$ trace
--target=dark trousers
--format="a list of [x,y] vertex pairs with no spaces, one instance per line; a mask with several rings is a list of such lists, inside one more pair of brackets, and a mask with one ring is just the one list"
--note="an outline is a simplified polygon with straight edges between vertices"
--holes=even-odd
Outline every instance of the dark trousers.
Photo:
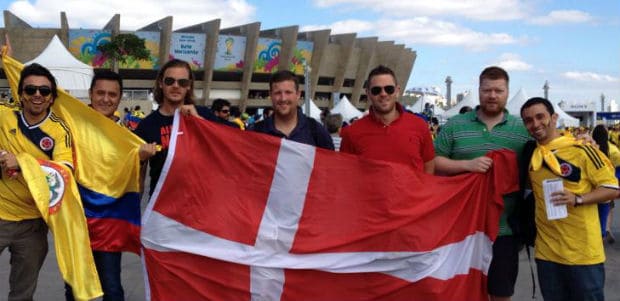
[[565,265],[543,260],[536,259],[538,277],[542,295],[545,301],[604,301],[604,291],[605,273],[603,264],[585,265]]
[[[121,271],[121,260],[122,252],[113,252],[93,251],[93,255],[96,267],[100,280],[104,295],[103,296],[103,301],[124,301],[124,291],[121,283],[121,279],[120,275]],[[65,296],[67,301],[73,301],[74,299],[71,288],[68,284],[65,284]]]
[[48,227],[42,218],[17,221],[12,221],[0,220],[0,254],[7,246],[10,253],[10,271],[9,282],[10,290],[8,296],[8,301],[17,300],[32,300],[37,284],[39,273],[48,251],[48,243],[47,239]]

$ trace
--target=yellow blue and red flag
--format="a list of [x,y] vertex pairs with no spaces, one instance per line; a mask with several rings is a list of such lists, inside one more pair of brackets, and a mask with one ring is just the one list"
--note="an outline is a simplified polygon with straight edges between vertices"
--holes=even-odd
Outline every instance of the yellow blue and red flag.
[[[53,105],[54,112],[68,125],[73,138],[75,176],[87,219],[92,250],[117,252],[118,251],[129,251],[139,254],[140,244],[139,240],[140,224],[140,194],[139,173],[140,167],[138,155],[139,146],[144,143],[139,137],[100,114],[70,95],[59,87],[58,96]],[[20,73],[23,68],[23,64],[4,54],[2,58],[5,72],[12,91],[17,91]]]

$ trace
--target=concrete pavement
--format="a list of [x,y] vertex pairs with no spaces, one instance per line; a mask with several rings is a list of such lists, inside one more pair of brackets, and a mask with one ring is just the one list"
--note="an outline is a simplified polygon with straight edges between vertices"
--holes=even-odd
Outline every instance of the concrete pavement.
[[[34,300],[56,301],[64,299],[64,284],[59,274],[53,247],[53,241],[50,236],[50,249],[39,277],[39,282]],[[122,279],[127,301],[140,301],[145,300],[143,273],[140,257],[130,253],[124,253],[122,263]],[[620,301],[620,241],[614,244],[605,246],[607,256],[606,267],[606,283],[605,292],[607,301]],[[532,281],[529,265],[524,250],[521,255],[519,276],[513,301],[525,301],[532,300]],[[8,249],[0,255],[0,300],[6,300],[8,293],[9,261]],[[620,239],[620,210],[615,210],[615,226],[612,232]],[[542,300],[536,279],[536,300]],[[536,275],[535,265],[532,259],[532,266]]]

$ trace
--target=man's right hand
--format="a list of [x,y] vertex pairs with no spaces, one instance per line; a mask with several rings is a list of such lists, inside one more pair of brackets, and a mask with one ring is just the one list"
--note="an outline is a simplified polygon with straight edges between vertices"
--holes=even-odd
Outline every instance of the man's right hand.
[[469,160],[465,163],[465,167],[469,172],[486,173],[492,166],[493,161],[490,157],[482,156],[471,160]]

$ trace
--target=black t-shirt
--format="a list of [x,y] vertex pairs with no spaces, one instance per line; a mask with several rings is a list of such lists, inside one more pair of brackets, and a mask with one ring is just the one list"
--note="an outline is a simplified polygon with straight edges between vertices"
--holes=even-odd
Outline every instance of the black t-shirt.
[[[135,132],[140,137],[148,143],[154,142],[162,146],[162,150],[149,159],[150,171],[150,188],[149,192],[151,195],[158,181],[166,159],[171,136],[172,127],[174,116],[167,116],[163,115],[157,110],[150,114],[140,122]],[[195,106],[199,115],[208,120],[214,121],[218,121],[217,117],[207,107],[199,106]]]

